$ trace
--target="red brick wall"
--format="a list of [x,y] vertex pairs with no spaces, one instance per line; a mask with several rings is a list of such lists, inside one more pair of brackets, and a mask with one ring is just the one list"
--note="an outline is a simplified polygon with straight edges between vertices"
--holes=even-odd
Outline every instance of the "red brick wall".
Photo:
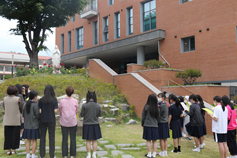
[[[236,80],[237,78],[236,64],[237,58],[236,53],[237,49],[236,38],[236,32],[237,20],[236,16],[237,12],[236,8],[237,4],[237,0],[222,1],[224,0],[195,0],[179,5],[179,0],[172,0],[166,1],[158,0],[159,5],[157,11],[157,22],[158,28],[166,30],[166,38],[160,42],[160,52],[171,65],[172,68],[181,69],[183,70],[189,68],[199,68],[204,75],[197,81],[205,81]],[[196,50],[192,52],[181,53],[181,38],[195,35],[195,44]],[[209,31],[205,30],[209,27]],[[203,30],[200,34],[199,30]],[[173,37],[177,35],[177,38]]]
[[[182,96],[194,94],[198,94],[202,96],[204,100],[211,104],[213,103],[213,98],[217,95],[221,96],[225,95],[229,96],[229,87],[221,86],[185,86],[185,88],[179,87],[162,87],[162,91],[166,91],[172,93],[174,93],[176,95]],[[192,92],[187,91],[189,90],[192,91]],[[186,90],[187,88],[188,90]]]
[[207,113],[205,116],[205,121],[207,132],[208,135],[212,135],[213,134],[212,129],[212,119]]
[[109,73],[95,61],[94,60],[90,60],[89,63],[89,76],[94,79],[98,79],[107,83],[111,83],[112,84],[114,83],[113,78],[113,76]]

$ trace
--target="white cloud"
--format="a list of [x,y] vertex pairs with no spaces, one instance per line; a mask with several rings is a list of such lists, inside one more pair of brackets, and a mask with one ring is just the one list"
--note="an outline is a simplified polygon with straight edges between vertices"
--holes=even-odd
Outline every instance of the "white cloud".
[[[23,53],[27,54],[24,43],[21,41],[23,41],[23,37],[21,36],[11,35],[11,33],[9,30],[12,28],[16,28],[17,22],[17,20],[11,20],[11,21],[4,18],[0,17],[0,51],[3,52],[11,52]],[[55,41],[55,28],[51,29],[54,31],[52,35],[50,32],[47,32],[48,36],[47,41],[44,42],[44,44],[48,47],[49,51],[46,52],[44,51],[39,52],[39,55],[51,56],[54,49]]]

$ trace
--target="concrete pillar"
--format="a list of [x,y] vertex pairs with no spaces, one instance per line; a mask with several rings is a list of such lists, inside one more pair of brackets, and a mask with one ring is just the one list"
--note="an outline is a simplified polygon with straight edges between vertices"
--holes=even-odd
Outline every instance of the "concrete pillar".
[[145,47],[143,46],[138,46],[137,49],[137,64],[139,65],[143,65],[143,64],[145,60]]

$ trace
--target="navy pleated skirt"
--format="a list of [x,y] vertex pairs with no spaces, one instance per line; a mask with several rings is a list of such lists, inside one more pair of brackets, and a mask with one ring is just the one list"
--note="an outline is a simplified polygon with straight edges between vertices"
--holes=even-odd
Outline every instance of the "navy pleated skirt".
[[201,137],[204,135],[203,132],[203,125],[201,126],[192,126],[189,124],[187,124],[186,127],[188,134],[194,137],[200,138]]
[[168,123],[160,123],[158,124],[159,136],[160,139],[165,139],[170,138],[169,130]]
[[170,124],[170,128],[172,131],[172,137],[173,139],[180,138],[182,137],[182,133],[181,128],[180,120],[179,120],[172,122],[172,120]]
[[22,136],[23,139],[40,139],[40,134],[39,129],[24,129]]
[[99,124],[94,124],[96,125],[83,125],[83,134],[82,139],[87,140],[97,140],[101,138],[102,138],[101,130]]
[[144,127],[143,134],[143,139],[148,140],[158,140],[159,138],[159,131],[158,127]]

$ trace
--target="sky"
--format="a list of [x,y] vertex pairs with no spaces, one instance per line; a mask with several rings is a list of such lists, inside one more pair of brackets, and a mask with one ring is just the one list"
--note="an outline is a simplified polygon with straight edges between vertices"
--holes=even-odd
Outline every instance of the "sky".
[[[23,41],[23,37],[21,36],[11,35],[11,33],[9,30],[12,28],[16,28],[17,22],[17,20],[10,20],[0,17],[0,52],[12,52],[28,54],[25,48],[25,44],[21,41]],[[55,28],[51,29],[54,31],[52,35],[50,32],[46,32],[49,36],[47,37],[47,41],[43,42],[45,43],[43,44],[47,46],[49,50],[47,51],[41,51],[40,50],[39,55],[48,56],[52,56],[52,51],[54,50],[55,40]]]

